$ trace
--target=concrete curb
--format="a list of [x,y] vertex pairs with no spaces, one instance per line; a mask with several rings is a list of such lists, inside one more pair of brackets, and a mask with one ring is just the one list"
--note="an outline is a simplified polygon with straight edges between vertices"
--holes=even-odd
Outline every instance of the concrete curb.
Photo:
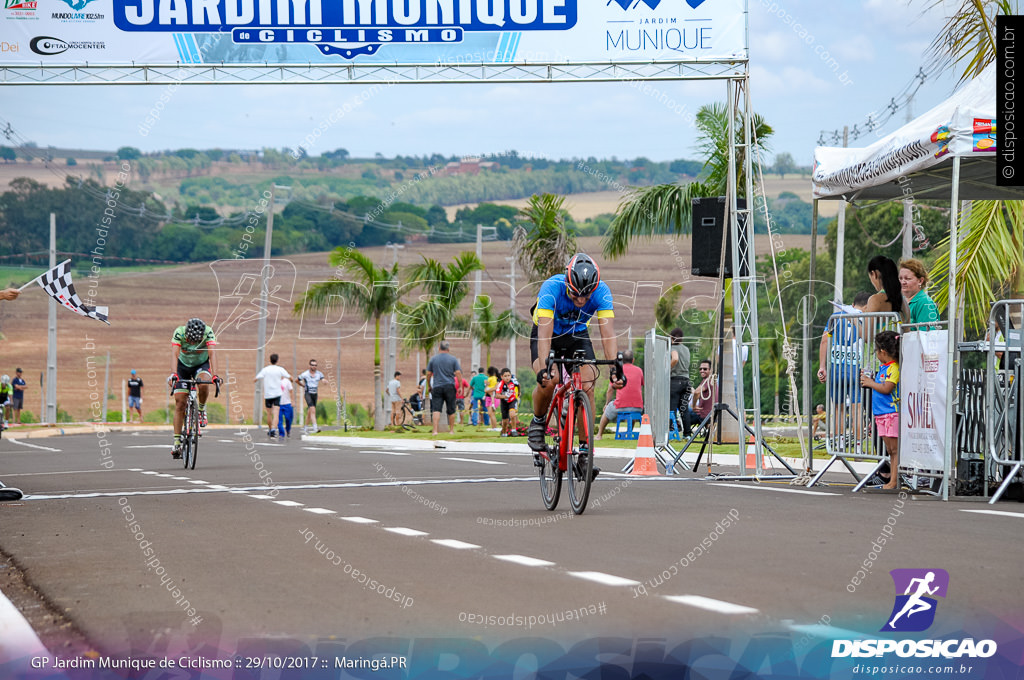
[[[89,424],[78,424],[72,423],[67,425],[60,425],[48,426],[44,429],[26,430],[16,426],[4,431],[4,436],[13,439],[37,439],[79,434],[90,434],[100,432],[159,431],[172,431],[172,424],[143,424],[133,425],[118,423],[107,423],[105,427],[101,423]],[[209,430],[214,429],[225,430],[254,429],[255,425],[236,425],[210,424],[204,429]]]

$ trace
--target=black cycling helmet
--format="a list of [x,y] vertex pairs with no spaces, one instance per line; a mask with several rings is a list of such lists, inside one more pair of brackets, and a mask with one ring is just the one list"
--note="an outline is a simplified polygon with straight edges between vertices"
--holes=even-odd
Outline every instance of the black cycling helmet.
[[202,340],[205,334],[206,326],[204,322],[198,318],[191,318],[186,325],[186,340],[191,343],[196,344]]
[[600,282],[600,272],[595,262],[587,255],[583,253],[578,253],[569,260],[566,276],[568,294],[578,297],[583,297],[592,293],[597,287]]

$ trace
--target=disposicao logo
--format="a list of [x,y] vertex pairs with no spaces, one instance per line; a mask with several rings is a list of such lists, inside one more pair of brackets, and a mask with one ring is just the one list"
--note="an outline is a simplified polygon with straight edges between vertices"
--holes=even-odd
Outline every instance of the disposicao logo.
[[[947,595],[950,577],[946,570],[935,568],[921,569],[895,569],[890,572],[896,588],[893,608],[880,632],[921,632],[927,630],[934,622],[939,597],[943,598]],[[833,640],[832,657],[881,657],[891,652],[900,657],[989,658],[997,652],[997,644],[992,640],[976,641],[972,638],[939,640],[932,639],[918,640],[904,639],[900,640],[882,639]]]

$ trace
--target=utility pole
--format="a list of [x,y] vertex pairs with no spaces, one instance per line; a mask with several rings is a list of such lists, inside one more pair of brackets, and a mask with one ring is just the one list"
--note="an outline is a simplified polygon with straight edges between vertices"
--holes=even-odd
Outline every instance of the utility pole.
[[[382,376],[382,382],[386,385],[392,377],[397,365],[397,312],[393,309],[388,323],[387,352],[385,359],[384,372]],[[389,241],[384,248],[391,249],[393,253],[392,264],[393,268],[398,262],[398,250],[404,249],[404,245],[400,244],[396,244]],[[389,415],[391,410],[391,402],[386,396],[382,394],[386,416]]]
[[[515,297],[516,289],[516,258],[512,256],[505,259],[510,263],[511,270],[509,275],[510,283],[510,294],[509,307],[514,317],[516,310],[516,301]],[[509,348],[509,366],[514,377],[516,374],[516,337],[514,333],[510,339]]]
[[[57,379],[57,318],[56,314],[57,306],[56,300],[48,295],[48,343],[47,366],[47,403],[44,423],[56,424],[57,420],[56,389]],[[50,213],[50,235],[49,264],[50,270],[56,267],[56,230],[55,213]]]
[[[263,264],[261,269],[260,312],[258,327],[256,370],[257,374],[265,364],[266,326],[267,312],[268,282],[270,267],[275,199],[275,191],[280,188],[290,190],[291,187],[272,184],[270,188],[270,195],[263,255]],[[254,391],[254,423],[258,429],[261,425],[262,413],[260,406],[262,392],[262,384],[257,382]]]
[[[481,350],[479,341],[476,335],[472,332],[474,320],[471,320],[470,330],[472,343],[471,356],[471,369],[474,370],[481,365]],[[474,293],[473,301],[471,306],[472,310],[476,308],[477,301],[481,294],[482,290],[482,275],[479,269],[474,274],[475,278]],[[476,231],[476,253],[478,260],[482,261],[482,248],[483,226],[478,223]]]
[[[840,203],[837,221],[836,269],[835,274],[835,289],[833,299],[843,301],[845,245],[845,224],[846,202],[844,201]],[[844,126],[843,133],[843,146],[845,149],[848,145],[848,140],[849,130],[848,126]]]

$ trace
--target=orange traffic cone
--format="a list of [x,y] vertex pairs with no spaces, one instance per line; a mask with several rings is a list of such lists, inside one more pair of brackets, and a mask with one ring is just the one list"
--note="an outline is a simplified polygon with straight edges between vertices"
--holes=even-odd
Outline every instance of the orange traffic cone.
[[653,435],[650,423],[649,416],[645,414],[642,418],[632,472],[631,475],[654,476],[659,475],[654,453]]
[[[757,448],[754,436],[750,435],[748,439],[745,464],[747,469],[756,469],[756,464]],[[769,466],[768,458],[762,452],[762,470]]]

